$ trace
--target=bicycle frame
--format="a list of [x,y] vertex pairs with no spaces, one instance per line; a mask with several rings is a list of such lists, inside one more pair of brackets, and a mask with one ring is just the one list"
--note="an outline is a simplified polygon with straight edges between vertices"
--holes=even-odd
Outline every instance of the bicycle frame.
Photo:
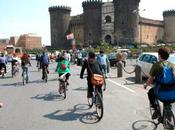
[[59,82],[59,90],[58,90],[61,95],[63,92],[64,96],[64,100],[66,97],[66,88],[67,90],[66,76],[67,72],[63,74],[58,78]]
[[[94,85],[93,90],[94,88],[93,95],[90,99],[88,96],[88,102],[90,109],[93,105],[94,104],[96,108],[96,110],[97,116],[99,120],[103,117],[103,108],[104,110],[103,105],[103,101],[102,96],[103,98],[102,90],[100,91],[102,92],[100,92],[98,87],[96,85],[95,87]],[[102,89],[101,87],[100,89]]]
[[[156,99],[157,105],[157,110],[158,110],[160,114],[157,119],[158,123],[155,124],[157,124],[162,123],[165,129],[172,130],[175,128],[175,119],[174,115],[172,111],[172,107],[170,103],[163,103],[162,111],[161,112],[161,107],[158,99]],[[152,116],[152,111],[151,114]],[[153,121],[155,122],[154,119]],[[151,111],[151,108],[150,109]]]

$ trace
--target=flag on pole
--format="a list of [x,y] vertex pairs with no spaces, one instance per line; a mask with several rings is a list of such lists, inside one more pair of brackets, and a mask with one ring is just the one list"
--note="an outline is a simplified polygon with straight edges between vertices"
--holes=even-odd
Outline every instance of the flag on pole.
[[67,35],[66,36],[67,40],[69,40],[74,39],[74,35],[75,34],[71,33]]

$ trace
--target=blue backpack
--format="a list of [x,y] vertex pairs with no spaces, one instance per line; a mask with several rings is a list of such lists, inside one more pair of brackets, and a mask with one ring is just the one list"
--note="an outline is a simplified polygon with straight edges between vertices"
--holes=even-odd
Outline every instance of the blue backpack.
[[156,82],[160,84],[169,85],[175,84],[175,75],[174,75],[172,67],[171,67],[168,65],[164,65],[163,68],[162,73],[156,77]]
[[175,74],[174,76],[173,71],[172,67],[171,67],[168,65],[164,65],[163,68],[162,73],[155,78],[156,82],[155,93],[158,99],[163,102],[167,102],[171,103],[175,102]]

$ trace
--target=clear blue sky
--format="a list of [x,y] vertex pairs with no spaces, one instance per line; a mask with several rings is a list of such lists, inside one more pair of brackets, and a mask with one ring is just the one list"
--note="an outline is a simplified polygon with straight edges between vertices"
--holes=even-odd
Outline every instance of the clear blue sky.
[[[48,7],[58,5],[66,5],[71,7],[72,9],[71,15],[74,15],[82,13],[82,9],[81,4],[83,0],[1,0],[0,7],[0,38],[10,38],[10,36],[18,36],[22,34],[31,33],[35,34],[42,37],[42,43],[46,45],[50,45],[50,18],[48,10]],[[140,10],[146,9],[144,12],[140,11],[141,16],[148,18],[161,20],[163,19],[162,15],[162,11],[170,9],[175,9],[175,0],[141,0],[140,5]],[[104,2],[108,0],[103,0]]]

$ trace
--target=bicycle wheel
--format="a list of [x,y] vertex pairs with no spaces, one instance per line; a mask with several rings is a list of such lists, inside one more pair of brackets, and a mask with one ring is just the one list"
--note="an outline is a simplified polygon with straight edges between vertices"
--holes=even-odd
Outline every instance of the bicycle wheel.
[[174,130],[175,126],[175,118],[173,113],[171,109],[171,106],[165,106],[163,112],[163,124],[164,130]]
[[46,70],[45,69],[44,76],[44,80],[46,84],[47,82],[48,78]]
[[63,91],[64,95],[64,100],[66,97],[66,93],[67,85],[64,81]]
[[22,80],[24,86],[26,83],[26,77],[24,72],[22,75]]
[[95,100],[96,108],[96,112],[99,119],[101,119],[103,116],[103,110],[104,112],[103,108],[104,110],[103,106],[102,95],[98,92],[97,91],[96,98],[96,102]]

